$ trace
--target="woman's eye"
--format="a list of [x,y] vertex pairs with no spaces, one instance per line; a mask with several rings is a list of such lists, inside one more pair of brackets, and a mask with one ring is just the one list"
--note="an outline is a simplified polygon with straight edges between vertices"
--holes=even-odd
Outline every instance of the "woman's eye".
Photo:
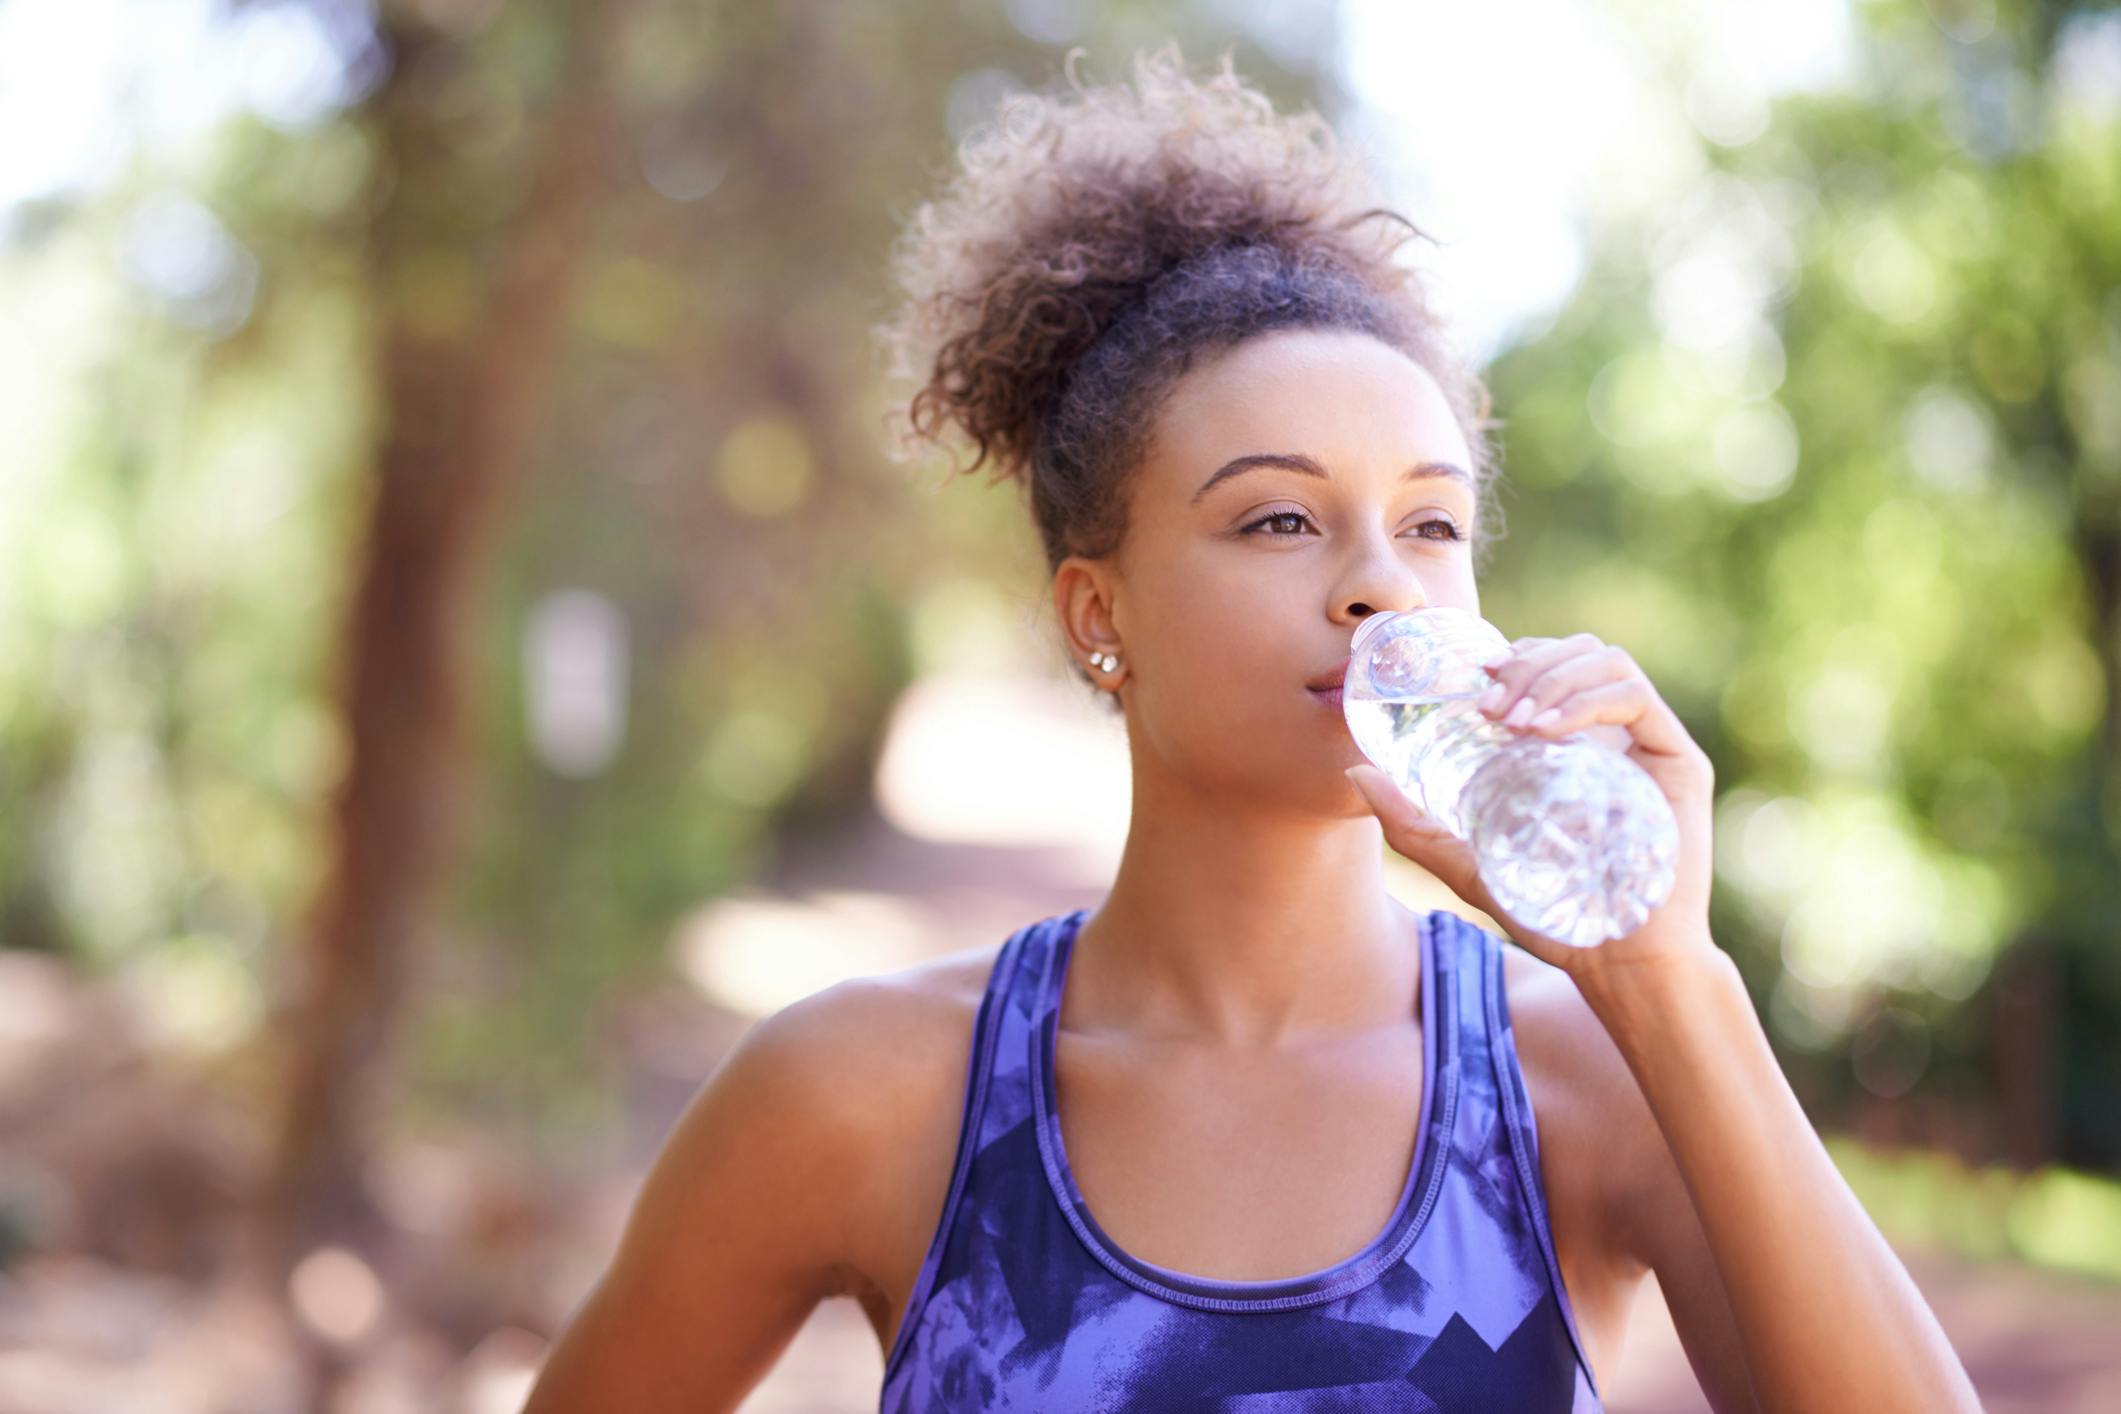
[[[1300,527],[1310,524],[1309,519],[1304,513],[1292,511],[1269,513],[1244,526],[1241,534],[1261,533],[1261,527],[1291,522],[1296,528],[1286,530],[1278,529],[1268,530],[1263,533],[1277,537],[1300,534]],[[1423,537],[1439,541],[1458,541],[1464,538],[1463,533],[1452,520],[1437,518],[1422,523],[1417,529],[1423,531],[1431,527],[1441,527],[1442,535]]]
[[[1301,512],[1286,511],[1267,514],[1245,526],[1242,533],[1252,534],[1260,527],[1281,522],[1294,522],[1299,526],[1308,524],[1308,517]],[[1291,529],[1290,531],[1273,531],[1268,533],[1279,535],[1301,533]]]

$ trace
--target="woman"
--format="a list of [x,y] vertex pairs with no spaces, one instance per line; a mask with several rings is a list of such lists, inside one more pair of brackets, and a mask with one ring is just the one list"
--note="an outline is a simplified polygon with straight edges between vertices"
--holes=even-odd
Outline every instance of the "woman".
[[[925,380],[906,408],[915,442],[956,430],[1028,487],[1065,648],[1086,682],[1124,715],[1134,775],[1132,828],[1108,896],[981,950],[828,989],[754,1026],[684,1115],[647,1181],[613,1264],[550,1356],[529,1411],[730,1409],[761,1378],[821,1298],[856,1296],[885,1352],[884,1410],[1596,1410],[1644,1274],[1656,1272],[1688,1355],[1715,1409],[1938,1410],[1979,1406],[1931,1311],[1829,1161],[1778,1069],[1734,968],[1709,935],[1711,763],[1627,653],[1588,634],[1518,640],[1494,664],[1489,714],[1534,735],[1591,732],[1628,751],[1668,795],[1683,833],[1677,887],[1638,931],[1590,951],[1568,948],[1517,925],[1485,892],[1464,846],[1430,829],[1347,735],[1336,688],[1354,630],[1370,614],[1437,604],[1478,610],[1475,561],[1493,533],[1485,390],[1451,355],[1414,277],[1391,258],[1413,227],[1376,207],[1317,116],[1281,117],[1229,67],[1196,82],[1172,47],[1137,60],[1132,86],[1082,87],[1012,99],[998,125],[968,141],[952,185],[915,215],[898,255],[908,300],[887,333],[901,371]],[[1381,835],[1508,932],[1516,947],[1444,910],[1415,915],[1385,891]]]

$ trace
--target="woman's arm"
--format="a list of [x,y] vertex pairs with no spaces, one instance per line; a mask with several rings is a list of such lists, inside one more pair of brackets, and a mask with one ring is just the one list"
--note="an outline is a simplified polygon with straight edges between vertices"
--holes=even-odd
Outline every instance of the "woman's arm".
[[[1663,1140],[1616,1144],[1620,1162],[1637,1171],[1637,1251],[1659,1274],[1688,1354],[1722,1404],[1735,1396],[1728,1325],[1734,1324],[1753,1392],[1763,1409],[1882,1413],[1980,1408],[1969,1379],[1917,1288],[1834,1167],[1779,1069],[1736,969],[1707,928],[1713,852],[1713,764],[1629,654],[1585,632],[1562,638],[1523,637],[1485,666],[1495,681],[1478,709],[1529,736],[1585,736],[1620,749],[1654,781],[1672,809],[1678,844],[1671,890],[1635,931],[1589,948],[1574,948],[1538,933],[1502,907],[1482,881],[1472,847],[1425,817],[1376,765],[1349,770],[1395,847],[1500,925],[1525,950],[1568,973],[1622,1056]],[[1712,1288],[1705,1273],[1712,1262],[1728,1300],[1728,1319],[1710,1302],[1683,1310],[1680,1306]],[[1677,1191],[1683,1187],[1699,1227],[1686,1222]]]
[[[1711,943],[1672,965],[1645,969],[1621,986],[1586,986],[1583,996],[1623,1055],[1669,1149],[1663,1155],[1644,1145],[1626,1228],[1641,1259],[1656,1270],[1697,1375],[1714,1362],[1720,1314],[1734,1321],[1759,1407],[1769,1410],[1979,1411],[1977,1393],[1923,1296],[1833,1164],[1778,1066],[1734,963]],[[1711,1271],[1719,1275],[1727,1306],[1702,1288]]]
[[871,1174],[878,1117],[860,1085],[849,1084],[849,1040],[867,982],[830,987],[755,1024],[716,1069],[680,1118],[645,1181],[611,1264],[550,1351],[523,1414],[580,1414],[608,1410],[702,1414],[735,1409],[771,1368],[820,1300],[848,1289],[849,1226],[864,1209],[859,1192]]

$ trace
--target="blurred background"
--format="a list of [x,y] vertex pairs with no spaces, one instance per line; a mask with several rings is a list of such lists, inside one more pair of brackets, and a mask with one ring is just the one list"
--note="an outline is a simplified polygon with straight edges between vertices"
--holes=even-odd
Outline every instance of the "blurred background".
[[[1103,895],[1128,813],[1120,729],[1066,673],[1029,517],[1014,490],[887,460],[872,325],[889,313],[888,242],[966,134],[1010,91],[1052,84],[1072,44],[1097,82],[1166,37],[1330,118],[1438,244],[1413,250],[1497,393],[1507,534],[1483,583],[1485,612],[1511,636],[1591,631],[1632,651],[1718,766],[1716,937],[1737,958],[1791,1079],[1864,1202],[1907,1258],[1995,1410],[2121,1408],[2121,449],[2121,12],[2062,0],[1128,0],[814,0],[0,0],[0,1410],[507,1412],[609,1255],[640,1179],[681,1107],[753,1020],[834,981],[977,945]],[[883,1358],[852,1301],[822,1306],[747,1410],[873,1409]],[[1607,1392],[1616,1411],[1704,1408],[1651,1285]],[[1456,902],[1396,856],[1393,889],[1420,908]]]

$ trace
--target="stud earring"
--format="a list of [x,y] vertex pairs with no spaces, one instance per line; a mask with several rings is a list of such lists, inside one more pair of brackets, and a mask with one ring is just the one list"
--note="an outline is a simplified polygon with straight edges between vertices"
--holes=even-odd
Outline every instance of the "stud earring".
[[1103,671],[1109,672],[1116,668],[1120,661],[1117,655],[1100,651],[1092,655],[1091,659],[1092,665]]

